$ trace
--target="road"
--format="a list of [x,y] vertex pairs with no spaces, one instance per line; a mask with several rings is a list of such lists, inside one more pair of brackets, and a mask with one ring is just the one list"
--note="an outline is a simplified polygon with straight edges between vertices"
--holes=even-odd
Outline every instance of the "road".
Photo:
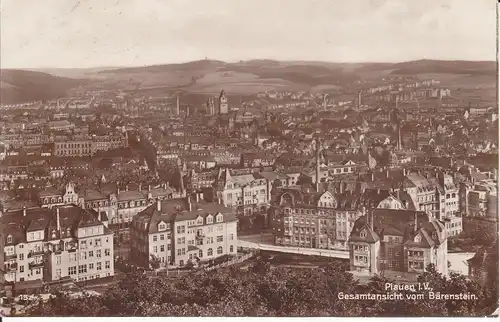
[[289,247],[285,246],[277,246],[273,245],[272,234],[264,234],[262,235],[255,235],[243,236],[238,238],[238,245],[239,247],[272,251],[287,253],[291,253],[305,255],[312,255],[328,257],[348,259],[350,254],[346,251],[334,250],[321,249],[309,248]]

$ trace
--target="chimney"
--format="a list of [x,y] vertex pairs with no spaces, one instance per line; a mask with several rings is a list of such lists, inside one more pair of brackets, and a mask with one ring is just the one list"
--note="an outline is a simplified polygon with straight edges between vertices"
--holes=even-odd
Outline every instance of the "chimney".
[[192,206],[191,199],[189,195],[187,195],[186,199],[187,197],[188,211],[192,212],[190,211],[192,211]]
[[389,178],[390,176],[390,172],[388,168],[386,171],[386,177]]
[[26,206],[23,206],[23,215],[25,218],[26,214]]
[[98,221],[101,221],[101,214],[100,205],[97,210],[97,217]]
[[60,214],[59,207],[57,207],[56,210],[56,221],[57,231],[61,232],[60,218]]
[[377,195],[381,194],[380,193],[380,188],[378,188],[377,191]]
[[406,168],[403,168],[403,176],[407,176],[407,173]]
[[151,191],[151,185],[148,185],[148,191]]
[[374,172],[372,172],[371,175],[371,180],[373,183],[375,178],[374,177]]
[[373,232],[374,230],[374,222],[373,211],[373,207],[371,207],[369,211],[369,220],[370,228]]
[[126,191],[129,191],[129,187],[130,186],[126,185]]
[[160,213],[161,209],[161,202],[159,198],[158,197],[156,204],[157,202],[157,211],[159,211]]
[[417,213],[415,210],[414,217],[414,233],[416,233],[418,228],[417,224],[418,225],[417,217]]
[[198,193],[196,193],[196,202],[198,203],[200,200],[200,194]]
[[120,193],[120,188],[118,186],[117,191],[117,195],[121,194]]
[[140,193],[142,190],[142,183],[139,183],[139,188],[138,189]]

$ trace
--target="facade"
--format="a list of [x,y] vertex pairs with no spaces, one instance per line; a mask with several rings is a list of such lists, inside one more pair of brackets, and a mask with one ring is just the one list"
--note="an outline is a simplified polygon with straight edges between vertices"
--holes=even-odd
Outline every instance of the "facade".
[[357,220],[350,236],[349,244],[350,264],[351,270],[369,274],[378,274],[386,270],[420,274],[424,272],[428,264],[434,264],[439,272],[446,275],[448,271],[447,250],[447,235],[445,226],[440,221],[436,220],[424,212],[411,210],[370,209],[367,214]]
[[38,200],[40,207],[45,208],[49,208],[66,205],[75,204],[79,202],[78,194],[76,192],[74,183],[70,182],[65,186],[64,191],[58,191],[52,188],[46,188],[45,190],[39,191],[38,196]]
[[265,213],[269,205],[270,199],[271,183],[267,181],[264,177],[257,173],[237,175],[231,175],[230,170],[226,168],[225,170],[220,169],[218,176],[214,183],[214,194],[219,201],[227,207],[236,208],[239,214],[248,215],[258,213]]
[[273,219],[273,228],[275,239],[275,244],[289,246],[346,250],[348,246],[348,239],[355,222],[358,218],[364,215],[364,209],[344,200],[341,200],[328,191],[322,193],[314,192],[304,192],[297,189],[283,189],[276,199],[271,208],[271,212]]
[[197,194],[196,200],[190,197],[159,201],[140,212],[134,219],[131,226],[131,259],[136,263],[144,267],[150,267],[150,261],[154,258],[158,259],[161,267],[181,267],[186,265],[190,262],[195,264],[226,255],[236,255],[237,249],[237,220],[232,210],[220,204],[203,202]]
[[45,208],[24,209],[20,211],[7,213],[0,218],[1,224],[7,228],[4,232],[4,249],[5,255],[3,264],[5,271],[5,281],[13,283],[27,282],[54,281],[69,277],[76,281],[82,281],[106,277],[114,275],[113,254],[113,234],[107,227],[107,218],[96,212],[90,211],[74,206],[64,206],[51,209]]

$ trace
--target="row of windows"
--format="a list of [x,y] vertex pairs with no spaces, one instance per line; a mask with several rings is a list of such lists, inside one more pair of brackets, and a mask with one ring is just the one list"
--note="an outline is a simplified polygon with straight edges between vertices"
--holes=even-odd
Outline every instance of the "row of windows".
[[[98,271],[102,270],[102,262],[97,262],[95,266],[94,267],[94,263],[87,264],[81,265],[78,266],[78,274],[84,274],[88,272],[88,270],[92,270],[96,269]],[[68,267],[68,275],[76,275],[77,273],[77,266],[70,266],[72,267]],[[105,269],[110,269],[110,261],[105,261]]]
[[363,251],[367,252],[368,250],[368,246],[358,245],[353,245],[353,251]]

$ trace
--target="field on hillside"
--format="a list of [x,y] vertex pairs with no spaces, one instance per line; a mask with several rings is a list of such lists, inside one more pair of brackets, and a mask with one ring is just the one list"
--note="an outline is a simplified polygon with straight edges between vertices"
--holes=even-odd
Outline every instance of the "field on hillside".
[[265,91],[284,89],[294,87],[293,83],[279,79],[261,79],[257,76],[252,74],[226,71],[227,72],[218,72],[210,73],[196,80],[196,83],[185,88],[186,91],[196,93],[208,93],[206,94],[218,93],[221,89],[225,89],[228,92],[235,94],[247,95]]

